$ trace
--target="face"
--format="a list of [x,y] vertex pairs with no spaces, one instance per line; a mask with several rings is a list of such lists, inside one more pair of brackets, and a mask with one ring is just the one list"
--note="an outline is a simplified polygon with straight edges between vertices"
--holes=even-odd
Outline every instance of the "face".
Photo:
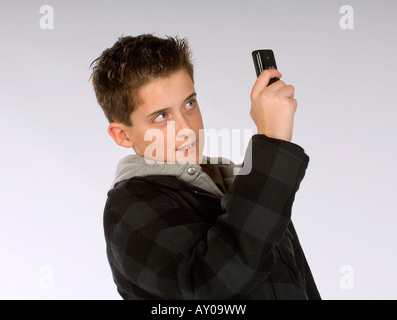
[[125,128],[126,133],[132,143],[132,147],[136,153],[147,158],[167,162],[182,162],[201,163],[202,158],[203,144],[203,123],[193,82],[188,73],[184,70],[180,70],[167,77],[155,79],[138,90],[138,98],[141,103],[131,115],[132,126]]

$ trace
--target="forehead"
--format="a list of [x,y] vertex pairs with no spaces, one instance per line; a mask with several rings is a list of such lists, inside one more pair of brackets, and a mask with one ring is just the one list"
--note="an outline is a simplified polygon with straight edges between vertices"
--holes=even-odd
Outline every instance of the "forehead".
[[139,102],[140,105],[155,106],[159,107],[160,106],[166,107],[165,104],[171,104],[183,101],[186,97],[194,91],[194,85],[192,80],[188,73],[184,70],[180,70],[166,77],[160,77],[153,80],[138,89],[137,93]]

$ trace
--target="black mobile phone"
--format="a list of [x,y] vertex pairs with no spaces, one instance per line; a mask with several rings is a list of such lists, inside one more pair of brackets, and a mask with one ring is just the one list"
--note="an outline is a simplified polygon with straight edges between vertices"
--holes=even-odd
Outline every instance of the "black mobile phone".
[[[269,49],[262,49],[260,50],[256,50],[252,52],[252,55],[254,63],[256,73],[257,77],[265,70],[268,69],[277,69],[277,67],[273,51]],[[279,78],[271,78],[268,85],[270,85],[275,82],[279,80]]]

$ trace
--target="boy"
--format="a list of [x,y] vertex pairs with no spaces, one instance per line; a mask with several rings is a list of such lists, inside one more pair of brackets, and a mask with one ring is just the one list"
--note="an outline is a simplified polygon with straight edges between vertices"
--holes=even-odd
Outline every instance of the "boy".
[[291,142],[294,115],[297,106],[293,88],[280,80],[267,87],[270,78],[282,76],[277,70],[266,70],[259,76],[252,89],[250,114],[259,132],[251,138],[243,163],[251,163],[251,171],[245,175],[234,175],[235,164],[221,164],[203,155],[203,123],[194,87],[193,68],[186,39],[168,37],[163,39],[147,34],[134,37],[121,37],[111,48],[106,50],[94,62],[92,79],[97,98],[109,122],[108,132],[118,145],[134,149],[136,154],[125,157],[118,165],[113,188],[109,191],[104,213],[104,225],[108,259],[118,291],[124,299],[321,299],[318,292],[291,220],[291,209],[295,195],[304,176],[309,159],[302,148]]

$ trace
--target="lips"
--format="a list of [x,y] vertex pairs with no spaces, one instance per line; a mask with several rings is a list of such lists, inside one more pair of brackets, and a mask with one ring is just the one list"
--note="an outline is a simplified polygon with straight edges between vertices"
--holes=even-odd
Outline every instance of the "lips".
[[183,151],[181,152],[190,151],[196,146],[196,141],[193,142],[188,144],[186,144],[178,148],[177,151]]

